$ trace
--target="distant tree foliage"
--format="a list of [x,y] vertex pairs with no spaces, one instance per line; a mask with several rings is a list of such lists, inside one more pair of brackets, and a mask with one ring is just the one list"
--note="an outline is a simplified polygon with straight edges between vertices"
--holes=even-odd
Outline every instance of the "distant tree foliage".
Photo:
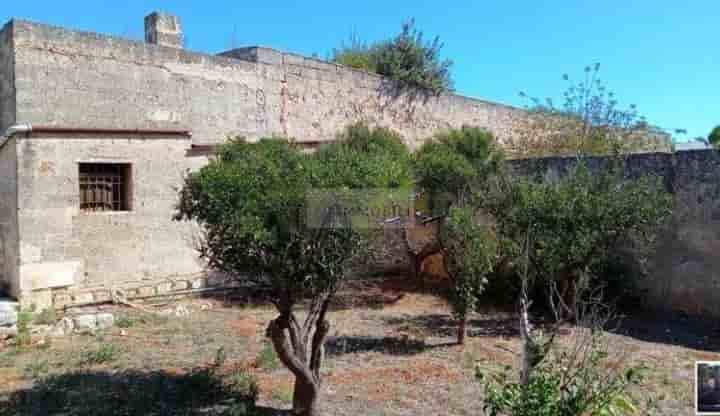
[[720,125],[716,127],[715,127],[709,135],[708,138],[709,143],[713,145],[714,147],[719,148],[720,148]]
[[476,127],[464,126],[459,129],[454,129],[436,134],[432,139],[425,142],[415,155],[415,174],[417,183],[420,189],[434,199],[435,208],[444,213],[450,203],[457,203],[472,197],[479,187],[483,185],[489,177],[496,174],[500,171],[504,157],[502,151],[491,133]]
[[333,50],[331,60],[337,63],[385,76],[397,82],[400,87],[417,89],[435,94],[453,90],[453,82],[451,74],[452,61],[441,57],[441,51],[444,45],[440,41],[439,37],[435,37],[432,41],[426,41],[422,31],[416,29],[414,19],[402,24],[401,33],[390,39],[370,44],[360,40],[356,35],[352,35],[349,43]]

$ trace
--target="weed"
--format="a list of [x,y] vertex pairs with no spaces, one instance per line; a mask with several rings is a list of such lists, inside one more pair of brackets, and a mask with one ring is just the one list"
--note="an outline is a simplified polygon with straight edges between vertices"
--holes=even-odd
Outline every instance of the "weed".
[[287,403],[291,403],[293,400],[293,389],[290,385],[286,384],[279,384],[274,386],[273,387],[271,393],[272,398],[275,400]]
[[272,344],[266,342],[261,350],[258,354],[256,358],[256,363],[257,367],[264,370],[271,371],[278,369],[280,365],[279,359]]
[[258,398],[259,390],[256,377],[251,373],[244,369],[239,369],[231,374],[228,378],[227,383],[228,386],[233,393],[241,402],[254,404]]
[[47,360],[38,361],[32,362],[26,365],[23,369],[23,374],[26,379],[36,379],[48,372],[49,368],[49,364]]
[[102,364],[112,362],[118,359],[121,352],[117,345],[109,343],[104,343],[94,350],[87,350],[82,352],[78,364],[82,366]]
[[57,314],[54,308],[50,307],[44,309],[39,313],[34,316],[34,323],[41,325],[51,325],[55,323],[58,319]]
[[126,329],[131,328],[135,326],[141,322],[138,318],[132,317],[126,315],[118,318],[116,322],[116,326],[120,328]]
[[23,349],[29,346],[31,343],[30,324],[33,320],[33,309],[28,310],[23,310],[18,313],[17,322],[17,328],[18,332],[15,340],[15,344],[19,349]]

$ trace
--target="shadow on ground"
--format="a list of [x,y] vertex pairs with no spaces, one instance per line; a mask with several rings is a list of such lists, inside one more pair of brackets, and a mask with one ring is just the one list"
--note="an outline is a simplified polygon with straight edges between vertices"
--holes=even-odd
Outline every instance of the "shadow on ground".
[[717,321],[699,317],[692,317],[680,314],[655,314],[639,313],[631,316],[626,316],[612,326],[617,328],[611,332],[649,342],[680,346],[711,352],[720,352],[720,326]]
[[82,371],[50,376],[36,381],[33,387],[27,390],[18,391],[0,401],[0,415],[71,415],[75,416],[152,415],[225,415],[229,416],[248,415],[259,416],[286,415],[290,413],[267,408],[257,408],[254,414],[242,411],[247,402],[242,392],[225,382],[209,370],[196,370],[186,374],[177,375],[162,371],[146,372],[128,370],[115,372],[95,371]]
[[329,357],[355,353],[370,352],[376,352],[398,356],[419,354],[434,348],[439,348],[456,344],[428,344],[421,340],[397,337],[380,337],[358,336],[341,336],[339,337],[329,337],[325,345],[325,352]]
[[[458,326],[458,322],[449,315],[439,314],[428,314],[419,316],[407,317],[390,317],[384,318],[385,324],[392,326],[397,330],[418,330],[423,331],[430,335],[440,337],[452,337],[457,335]],[[472,319],[468,320],[467,333],[469,337],[514,337],[519,335],[517,328],[517,320],[511,317],[505,318],[479,319]]]

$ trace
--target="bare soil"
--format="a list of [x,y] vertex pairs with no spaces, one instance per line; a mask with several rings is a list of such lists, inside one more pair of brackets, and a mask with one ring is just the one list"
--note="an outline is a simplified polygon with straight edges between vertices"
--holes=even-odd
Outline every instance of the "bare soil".
[[[0,351],[0,414],[59,414],[67,403],[86,403],[66,414],[204,414],[225,399],[220,392],[188,399],[187,376],[219,362],[223,368],[248,368],[259,378],[260,404],[268,414],[287,414],[292,398],[292,377],[270,352],[265,337],[266,323],[276,315],[270,306],[230,297],[181,300],[190,312],[190,317],[157,318],[127,307],[114,310],[122,325],[95,335],[73,335],[20,349],[6,344]],[[512,314],[491,311],[473,316],[468,325],[470,331],[464,347],[455,346],[455,324],[443,299],[415,289],[398,280],[355,282],[343,291],[330,318],[333,325],[326,349],[324,412],[329,415],[483,415],[483,387],[475,378],[476,366],[490,372],[508,365],[517,367],[519,343]],[[692,415],[694,360],[720,360],[720,338],[711,326],[697,325],[682,319],[640,316],[631,318],[618,332],[607,334],[612,344],[629,355],[628,363],[648,365],[649,375],[637,394],[641,414],[666,415]],[[114,352],[99,363],[87,359],[108,348]],[[153,405],[125,403],[131,399],[156,401]]]

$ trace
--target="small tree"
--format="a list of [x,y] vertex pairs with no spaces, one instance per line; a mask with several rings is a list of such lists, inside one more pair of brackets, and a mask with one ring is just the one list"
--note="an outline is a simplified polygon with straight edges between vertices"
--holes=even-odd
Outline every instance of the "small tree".
[[[430,203],[436,214],[447,217],[440,224],[438,239],[432,243],[442,252],[446,269],[452,283],[449,299],[455,315],[459,320],[458,340],[460,344],[464,343],[468,311],[472,311],[491,271],[496,252],[494,242],[489,225],[480,223],[481,216],[476,210],[478,194],[482,194],[487,179],[500,171],[503,156],[490,133],[474,127],[464,127],[458,130],[452,130],[437,135],[433,140],[426,142],[416,154],[415,171],[418,186],[429,195]],[[421,250],[420,253],[433,253],[433,250]]]
[[644,260],[660,228],[671,215],[672,197],[655,177],[626,178],[622,161],[610,161],[608,165],[593,172],[581,159],[560,178],[553,181],[529,178],[504,179],[497,182],[489,196],[483,200],[483,206],[494,218],[498,232],[503,242],[503,252],[516,266],[528,231],[534,236],[527,252],[531,276],[539,281],[557,284],[568,305],[572,304],[575,283],[582,277],[613,256],[622,245],[631,246],[639,260]]
[[720,125],[716,127],[715,127],[709,135],[708,138],[708,142],[717,148],[720,148]]
[[402,24],[401,32],[393,38],[369,45],[359,40],[356,35],[351,36],[349,45],[344,45],[339,49],[333,50],[331,60],[337,63],[372,72],[385,76],[398,83],[401,88],[413,88],[437,94],[447,91],[452,91],[453,85],[450,72],[452,61],[442,59],[440,53],[443,46],[438,37],[427,43],[422,32],[416,29],[414,19]]
[[451,208],[440,230],[439,240],[442,250],[445,267],[453,283],[449,297],[455,317],[459,320],[458,335],[458,344],[463,345],[465,340],[468,314],[476,309],[478,298],[487,282],[487,277],[493,269],[496,253],[496,246],[495,239],[487,226],[478,224],[474,209],[467,208]]
[[[268,324],[267,332],[280,360],[295,376],[293,408],[297,414],[309,416],[318,414],[324,341],[330,329],[327,313],[331,301],[354,259],[362,256],[367,238],[336,205],[311,204],[312,190],[324,190],[325,195],[341,194],[348,190],[387,186],[403,182],[383,171],[380,155],[355,144],[339,143],[327,147],[312,155],[306,155],[293,145],[282,139],[264,139],[252,144],[238,138],[221,147],[217,158],[195,174],[189,176],[181,193],[178,217],[199,221],[205,232],[199,250],[211,267],[265,288],[279,316]],[[307,305],[307,314],[301,323],[294,310],[300,305]],[[308,211],[311,207],[324,208],[320,215]]]

